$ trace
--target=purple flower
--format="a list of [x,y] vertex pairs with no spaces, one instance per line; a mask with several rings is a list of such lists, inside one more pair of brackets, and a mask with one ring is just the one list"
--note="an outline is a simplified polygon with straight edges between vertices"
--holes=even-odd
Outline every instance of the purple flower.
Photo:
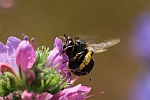
[[[18,85],[18,79],[21,82],[25,80],[20,80],[18,67],[20,66],[22,72],[24,72],[29,68],[31,68],[34,63],[36,59],[36,57],[34,49],[30,43],[26,40],[21,41],[21,40],[15,37],[12,36],[8,38],[6,45],[4,45],[1,41],[0,44],[0,73],[1,78],[0,81],[3,81],[3,83],[0,83],[0,84],[2,91],[0,91],[1,96],[5,96],[9,94],[9,92],[14,91],[17,89]],[[35,78],[34,73],[35,72],[30,71],[29,70],[29,75],[25,75],[29,78],[29,83],[30,85]],[[5,86],[6,86],[6,88],[2,88]],[[24,79],[24,75],[22,78]],[[8,73],[5,73],[6,72]],[[6,91],[8,92],[5,92]]]
[[29,93],[28,90],[25,90],[22,94],[21,98],[22,96],[22,100],[33,100],[34,98],[34,93]]
[[133,27],[133,33],[131,45],[134,52],[137,56],[141,58],[144,62],[149,63],[150,58],[149,54],[150,56],[150,45],[148,45],[150,42],[150,37],[149,39],[150,35],[150,13],[145,11],[146,12],[142,12],[135,21]]
[[80,83],[79,85],[78,85],[74,87],[65,89],[54,95],[51,99],[52,100],[85,100],[85,96],[90,92],[91,88],[89,87],[83,86],[82,87]]
[[65,68],[68,64],[68,62],[64,63],[63,62],[68,60],[68,56],[65,54],[61,54],[63,50],[63,46],[62,41],[58,38],[56,38],[55,40],[54,47],[54,48],[51,52],[50,50],[50,55],[48,57],[46,67],[49,63],[51,68],[52,68],[57,65],[58,65],[57,70],[61,70]]
[[31,93],[26,90],[23,92],[22,97],[23,100],[32,100],[33,98],[37,98],[34,100],[85,100],[87,94],[90,92],[91,88],[89,87],[83,86],[80,84],[74,87],[68,88],[61,91],[54,95],[53,95],[49,93],[45,92],[41,94],[37,94]]
[[130,94],[130,100],[150,100],[150,69],[149,71],[150,65],[150,33],[150,12],[148,11],[142,11],[137,17],[133,25],[133,35],[131,39],[132,39],[130,43],[132,47],[133,51],[139,59],[136,58],[136,60],[139,60],[140,64],[142,64],[141,68],[143,69],[139,71],[141,73],[137,73],[137,74],[134,79],[135,79],[132,84],[132,86]]
[[54,44],[54,48],[51,52],[50,50],[50,54],[47,59],[46,66],[47,67],[50,63],[50,68],[52,68],[57,65],[58,65],[57,69],[55,70],[61,70],[60,74],[64,77],[62,78],[66,78],[66,80],[64,82],[68,81],[68,83],[71,79],[71,75],[70,71],[66,68],[68,66],[68,62],[63,63],[64,61],[68,61],[69,58],[68,57],[65,53],[61,54],[63,50],[63,44],[61,40],[62,39],[60,39],[56,37]]
[[36,54],[34,49],[30,43],[28,42],[30,41],[24,40],[20,42],[16,51],[16,62],[18,66],[20,66],[22,71],[24,72],[29,68],[31,68],[34,63],[36,59]]
[[12,36],[8,38],[6,45],[4,45],[1,41],[0,44],[0,62],[6,63],[11,66],[16,73],[20,72],[18,70],[18,66],[20,66],[22,71],[25,72],[27,68],[31,68],[34,63],[36,59],[36,55],[34,49],[30,43],[28,42],[30,41],[25,40],[21,41],[21,40],[15,37]]
[[18,67],[16,63],[16,56],[15,52],[18,46],[18,45],[21,41],[21,40],[15,37],[12,36],[8,38],[6,45],[4,45],[1,41],[0,44],[0,62],[7,63],[8,64],[13,68],[16,73],[18,73]]
[[41,94],[37,94],[36,96],[36,100],[49,100],[54,96],[52,94],[45,92]]
[[[26,37],[25,40],[20,40],[14,37],[9,37],[7,42],[4,46],[0,41],[0,72],[3,74],[0,74],[1,79],[0,80],[0,89],[1,87],[0,96],[0,100],[7,99],[9,100],[10,98],[14,99],[31,100],[80,100],[84,100],[89,97],[93,96],[94,95],[89,96],[85,96],[90,92],[91,88],[89,87],[83,86],[80,84],[76,86],[73,87],[73,83],[80,77],[76,77],[75,79],[71,80],[71,73],[69,69],[67,68],[68,64],[68,56],[64,53],[62,53],[63,49],[63,45],[61,40],[58,38],[55,39],[54,48],[51,52],[43,46],[43,49],[37,49],[36,54],[34,47],[30,43]],[[19,68],[20,70],[17,69]]]
[[21,100],[49,100],[54,96],[52,94],[45,92],[44,92],[41,94],[35,94],[31,92],[30,92],[27,90],[25,90],[22,94],[21,98],[23,99]]

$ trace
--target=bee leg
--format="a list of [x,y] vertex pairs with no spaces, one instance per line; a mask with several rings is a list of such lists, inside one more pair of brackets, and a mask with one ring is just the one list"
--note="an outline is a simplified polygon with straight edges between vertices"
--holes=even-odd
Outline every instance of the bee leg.
[[80,55],[84,53],[84,51],[77,53],[75,57],[71,58],[72,59],[74,60],[77,59]]
[[76,56],[78,56],[84,53],[86,51],[84,51],[77,53]]
[[75,56],[72,58],[68,60],[62,62],[64,63],[69,62],[67,61],[71,62],[77,59],[80,55],[84,53],[84,51],[77,53],[76,56]]
[[77,59],[74,57],[68,60],[62,62],[64,63],[69,62],[75,61],[73,60]]
[[62,62],[63,64],[69,61],[70,60],[67,60]]
[[75,46],[73,45],[69,46],[68,46],[65,48],[63,50],[60,54],[61,55],[65,52],[66,52],[67,49],[72,48]]

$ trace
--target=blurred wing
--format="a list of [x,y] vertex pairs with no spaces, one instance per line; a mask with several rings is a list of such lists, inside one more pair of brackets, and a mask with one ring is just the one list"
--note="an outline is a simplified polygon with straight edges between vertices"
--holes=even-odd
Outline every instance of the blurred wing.
[[99,43],[95,44],[97,43],[93,44],[88,44],[87,42],[87,48],[89,51],[93,51],[94,53],[98,53],[106,51],[107,49],[108,48],[117,44],[120,42],[120,39],[109,39],[111,40],[106,40],[103,42]]

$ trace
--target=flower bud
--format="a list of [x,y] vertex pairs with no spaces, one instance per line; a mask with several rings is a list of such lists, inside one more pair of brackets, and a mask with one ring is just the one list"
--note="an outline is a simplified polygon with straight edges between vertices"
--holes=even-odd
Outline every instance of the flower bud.
[[34,49],[30,43],[28,42],[30,41],[24,40],[20,42],[16,51],[16,61],[17,65],[21,68],[21,71],[25,73],[27,69],[31,68],[34,63],[36,59],[36,55]]
[[28,70],[28,71],[25,75],[25,80],[27,80],[26,84],[27,82],[27,85],[31,85],[32,83],[35,79],[35,74],[33,70]]

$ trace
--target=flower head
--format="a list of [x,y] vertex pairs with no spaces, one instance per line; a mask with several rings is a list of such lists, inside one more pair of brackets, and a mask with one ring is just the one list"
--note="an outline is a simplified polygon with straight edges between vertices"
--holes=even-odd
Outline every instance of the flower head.
[[83,86],[80,84],[76,86],[73,86],[73,82],[75,82],[78,78],[71,80],[71,73],[69,69],[67,68],[69,59],[68,60],[68,56],[64,53],[62,53],[63,49],[63,45],[61,40],[58,38],[55,39],[54,45],[54,49],[50,51],[49,48],[44,47],[40,47],[36,50],[28,40],[27,38],[21,41],[21,40],[14,37],[9,37],[7,42],[6,45],[0,42],[0,73],[1,71],[0,78],[0,100],[7,99],[12,99],[16,100],[20,99],[25,100],[59,100],[75,100],[80,99],[78,100],[83,100],[88,97],[85,96],[90,92],[91,88],[86,86]]

